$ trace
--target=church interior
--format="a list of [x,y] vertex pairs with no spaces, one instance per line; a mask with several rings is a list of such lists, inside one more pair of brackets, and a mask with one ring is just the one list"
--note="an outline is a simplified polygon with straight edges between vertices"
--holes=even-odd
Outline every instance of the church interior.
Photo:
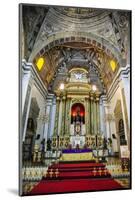
[[20,193],[24,195],[43,194],[96,191],[103,190],[129,189],[131,187],[130,146],[131,137],[130,128],[130,33],[131,11],[87,8],[33,5],[22,4],[20,7],[20,35],[21,89],[22,93],[21,106],[21,143],[20,148],[22,153],[20,175],[21,173],[21,186]]

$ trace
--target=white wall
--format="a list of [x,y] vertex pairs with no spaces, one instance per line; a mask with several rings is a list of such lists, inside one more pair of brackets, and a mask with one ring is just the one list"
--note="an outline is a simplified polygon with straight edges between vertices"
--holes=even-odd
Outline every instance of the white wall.
[[[122,101],[121,102],[122,114],[124,122],[125,133],[126,141],[127,139],[127,134],[126,125],[126,121],[125,117],[124,108],[122,94],[122,89],[123,87],[122,80],[121,80],[118,85],[117,88],[109,102],[109,113],[112,114],[113,118],[114,116],[114,111],[118,100]],[[116,127],[115,120],[113,120],[110,122],[111,128],[111,135],[114,134],[115,134],[118,139],[118,135],[116,133]],[[112,139],[113,143],[113,150],[116,150],[114,151],[118,150],[118,140],[117,138],[117,143],[115,139]]]

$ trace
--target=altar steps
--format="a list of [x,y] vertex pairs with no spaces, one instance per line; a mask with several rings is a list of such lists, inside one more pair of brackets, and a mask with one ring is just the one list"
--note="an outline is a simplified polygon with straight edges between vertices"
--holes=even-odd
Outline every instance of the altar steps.
[[49,166],[49,170],[50,168],[53,169],[59,168],[57,169],[65,168],[63,169],[70,168],[68,169],[75,168],[88,168],[99,167],[97,168],[101,167],[105,167],[105,164],[99,163],[93,162],[95,163],[89,162],[67,162],[69,163],[65,162],[67,163],[61,163],[61,162],[57,164],[51,164],[53,165]]
[[68,179],[78,179],[83,178],[81,179],[96,178],[106,178],[111,177],[110,173],[109,173],[104,164],[100,163],[96,163],[86,162],[81,163],[77,162],[79,163],[66,163],[64,164],[60,163],[56,164],[52,164],[48,169],[46,174],[44,175],[43,180],[52,180],[57,179],[61,180]]
[[96,163],[96,160],[78,160],[80,161],[76,160],[72,161],[71,160],[67,161],[60,160],[59,163],[63,164],[72,163],[85,163],[83,162],[88,163]]
[[38,194],[50,194],[54,193],[73,192],[90,191],[105,190],[122,189],[123,187],[116,181],[112,178],[105,165],[101,163],[93,163],[89,162],[73,163],[69,162],[71,163],[62,163],[52,164],[44,175],[42,179],[32,190],[29,194],[29,195]]
[[83,171],[84,172],[79,171],[75,172],[59,172],[59,173],[57,176],[54,171],[53,176],[52,174],[51,177],[49,172],[45,178],[44,176],[42,180],[58,180],[73,179],[85,179],[96,178],[100,179],[98,178],[108,178],[112,176],[108,173],[105,173],[102,169],[102,172],[97,172],[99,171],[95,172]]
[[[81,168],[59,168],[58,171],[61,172],[74,172],[78,171],[76,172],[83,171],[92,171],[97,168],[93,167],[89,168],[90,167],[84,168],[85,167]],[[48,168],[48,172],[52,171],[52,169],[53,169],[54,172],[56,169],[57,168],[50,168],[49,170]],[[101,166],[100,170],[104,170],[106,168],[102,167]],[[98,167],[98,169],[99,169],[99,168]]]

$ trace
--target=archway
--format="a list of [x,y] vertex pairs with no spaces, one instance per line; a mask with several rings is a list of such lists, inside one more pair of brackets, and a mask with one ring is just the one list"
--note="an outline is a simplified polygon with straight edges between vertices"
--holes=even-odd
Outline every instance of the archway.
[[[115,58],[120,65],[122,65],[121,56],[120,51],[112,44],[105,39],[92,33],[81,32],[81,37],[80,35],[80,31],[79,33],[71,32],[59,32],[54,35],[52,35],[47,38],[43,38],[42,40],[39,40],[37,44],[35,44],[34,48],[29,58],[29,62],[33,62],[35,58],[40,56],[42,55],[50,49],[57,46],[62,45],[66,43],[74,42],[78,43],[83,42],[89,45],[91,45],[102,50],[108,55]],[[55,36],[55,40],[54,41],[54,37],[52,36]],[[44,43],[43,41],[44,39]]]
[[123,119],[120,119],[118,123],[118,124],[119,133],[120,145],[127,145],[127,142],[125,136],[124,124]]
[[119,153],[120,151],[120,147],[124,145],[127,145],[127,141],[125,135],[125,129],[123,120],[122,107],[121,102],[119,99],[116,104],[116,106],[114,112],[115,116],[116,132],[116,137],[118,141]]

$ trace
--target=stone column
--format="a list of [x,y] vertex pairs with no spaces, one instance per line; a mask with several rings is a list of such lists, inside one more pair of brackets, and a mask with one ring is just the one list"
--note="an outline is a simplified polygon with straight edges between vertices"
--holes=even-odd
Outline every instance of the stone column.
[[51,119],[49,127],[50,133],[50,138],[52,138],[54,130],[55,125],[55,121],[56,107],[56,101],[54,98],[53,101],[51,110],[51,114],[50,119]]
[[99,134],[100,132],[100,119],[99,116],[100,118],[100,114],[99,101],[99,94],[96,94],[96,129],[97,133],[95,134]]
[[50,102],[47,102],[46,110],[45,115],[45,122],[44,135],[45,141],[47,142],[48,137],[49,139],[49,132],[48,134],[49,130],[49,123],[50,119],[49,121],[50,116],[50,112],[51,106]]
[[91,97],[89,95],[89,133],[91,136]]
[[69,123],[70,125],[69,119],[70,121],[70,115],[69,117],[70,113],[70,103],[71,99],[69,98],[67,98],[66,105],[66,111],[65,124],[65,129],[66,135],[69,135],[70,133],[70,128]]
[[22,114],[21,112],[20,117],[22,117],[22,125],[21,129],[22,135],[22,139],[24,142],[25,138],[27,125],[27,123],[29,112],[31,101],[31,96],[33,83],[32,78],[31,67],[32,69],[32,64],[27,64],[25,60],[23,60],[22,63],[22,84],[20,90],[21,88],[22,96]]
[[30,83],[29,85],[29,82],[31,78],[31,74],[32,76],[31,71],[32,66],[31,64],[27,64],[25,60],[23,60],[22,63],[22,88],[21,86],[22,94],[22,113],[24,110],[25,102],[28,95],[29,87]]
[[39,136],[40,134],[40,138],[37,140],[35,140],[35,145],[38,145],[40,148],[40,144],[43,138],[45,138],[46,141],[47,137],[47,132],[45,136],[45,125],[46,121],[45,114],[45,107],[43,104],[40,108],[39,114],[37,119],[37,123],[36,138],[38,134]]
[[100,97],[100,104],[99,102],[100,112],[99,111],[100,115],[99,117],[100,123],[100,132],[105,135],[104,136],[106,135],[105,125],[104,118],[104,109],[102,100]]
[[108,138],[108,124],[107,126],[108,123],[106,121],[106,115],[108,112],[108,108],[107,110],[108,105],[107,102],[106,97],[107,96],[103,95],[99,98],[101,99],[102,106],[101,104],[102,108],[102,112],[100,112],[101,116],[99,117],[101,117],[101,121],[103,129],[103,133],[105,138]]
[[105,119],[106,131],[106,136],[107,138],[111,138],[110,128],[110,124],[108,119],[109,117],[109,107],[107,103],[106,104],[104,103]]
[[56,107],[55,120],[54,132],[54,136],[57,136],[58,134],[58,124],[59,114],[59,110],[60,98],[58,97],[56,97]]
[[59,110],[58,113],[59,111],[58,124],[58,135],[61,135],[62,121],[62,102],[63,104],[62,99],[61,97],[59,106]]
[[90,97],[91,101],[91,135],[95,134],[94,133],[94,99],[93,94],[92,92]]
[[93,118],[94,122],[94,135],[98,134],[97,133],[97,115],[96,102],[96,98],[94,94],[93,108],[94,106],[94,120]]
[[86,136],[88,132],[88,122],[87,109],[88,105],[87,104],[87,99],[85,97],[85,124]]
[[24,142],[26,133],[27,123],[28,118],[31,102],[32,88],[32,83],[29,82],[28,89],[27,87],[27,92],[25,97],[27,97],[25,99],[24,108],[22,112],[22,128],[21,126],[22,134],[22,139]]
[[85,123],[86,130],[86,134],[89,134],[90,133],[89,128],[89,103],[88,105],[89,100],[90,99],[86,98],[86,104],[85,117],[86,122]]
[[66,112],[65,107],[66,98],[67,97],[63,96],[62,101],[62,117],[61,130],[61,135],[63,136],[65,133],[65,110]]

